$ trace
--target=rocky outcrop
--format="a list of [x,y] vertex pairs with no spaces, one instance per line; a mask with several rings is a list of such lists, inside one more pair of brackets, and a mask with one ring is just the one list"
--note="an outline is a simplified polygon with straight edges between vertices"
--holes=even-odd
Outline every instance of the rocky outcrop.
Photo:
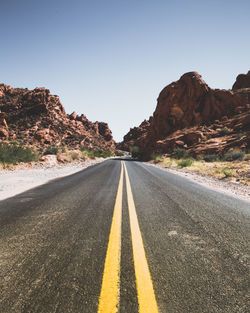
[[[166,153],[176,146],[182,146],[188,148],[200,142],[204,138],[203,130],[196,127],[203,125],[209,126],[217,121],[225,121],[237,115],[248,111],[249,114],[250,93],[248,89],[232,90],[211,89],[202,79],[200,75],[196,72],[190,72],[185,74],[177,81],[172,83],[163,89],[158,97],[156,109],[149,123],[145,129],[141,126],[131,129],[129,133],[124,136],[123,147],[128,148],[133,145],[138,146],[144,153],[144,158],[149,158],[152,152]],[[183,130],[179,133],[175,131]]]
[[249,70],[247,74],[241,74],[237,76],[236,81],[234,84],[232,89],[235,90],[246,88],[250,88],[250,72]]
[[63,106],[60,101],[58,96],[50,94],[50,90],[43,88],[37,88],[33,90],[18,88],[14,88],[0,83],[0,140],[20,141],[26,144],[43,146],[46,145],[65,145],[73,147],[85,146],[91,148],[101,148],[107,150],[113,149],[115,145],[111,132],[107,124],[102,122],[97,122],[93,123],[87,119],[85,115],[78,116],[74,111],[71,115],[66,114]]
[[122,150],[129,151],[129,147],[132,146],[136,145],[137,140],[141,138],[147,134],[149,130],[150,126],[150,123],[152,119],[152,117],[151,116],[149,120],[145,120],[141,123],[139,127],[137,127],[131,128],[129,132],[124,137],[124,138],[123,142],[118,145],[117,147]]
[[6,115],[5,113],[0,111],[0,139],[3,138],[8,139],[9,135],[9,132],[7,124],[5,119]]
[[244,150],[250,146],[250,113],[246,111],[230,118],[215,122],[209,125],[196,126],[176,131],[162,140],[158,140],[155,145],[155,150],[162,153],[171,154],[174,148],[182,148],[190,151],[193,156],[203,156],[207,154],[217,154],[219,155],[224,153],[230,149],[237,149]]

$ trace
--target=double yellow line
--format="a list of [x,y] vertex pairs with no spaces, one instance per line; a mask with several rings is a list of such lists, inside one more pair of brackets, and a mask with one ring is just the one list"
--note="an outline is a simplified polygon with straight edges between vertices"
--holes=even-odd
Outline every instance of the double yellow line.
[[99,300],[98,313],[117,313],[119,309],[120,281],[120,269],[121,247],[121,235],[122,213],[123,176],[125,171],[127,195],[131,233],[134,263],[139,307],[139,313],[159,313],[158,308],[153,287],[153,285],[149,269],[139,225],[134,201],[130,182],[125,163],[122,160],[121,167],[121,172],[115,204],[107,251],[104,268],[101,292]]

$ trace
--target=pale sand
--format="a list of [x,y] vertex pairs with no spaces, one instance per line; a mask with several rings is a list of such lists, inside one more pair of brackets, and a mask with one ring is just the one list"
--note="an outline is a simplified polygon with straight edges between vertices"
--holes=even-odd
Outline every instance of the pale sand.
[[46,183],[53,179],[62,177],[67,176],[82,170],[88,167],[93,165],[104,161],[105,159],[100,158],[95,160],[67,164],[61,165],[48,166],[44,165],[40,166],[35,165],[33,168],[28,169],[30,168],[11,170],[0,170],[0,200],[2,200],[11,197],[35,187]]

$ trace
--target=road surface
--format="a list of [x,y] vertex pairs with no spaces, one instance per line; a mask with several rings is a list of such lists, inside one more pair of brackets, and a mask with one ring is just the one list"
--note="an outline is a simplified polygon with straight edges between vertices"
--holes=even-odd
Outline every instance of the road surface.
[[145,313],[197,313],[245,313],[249,312],[249,276],[250,254],[249,248],[250,220],[250,204],[218,193],[178,176],[135,161],[113,159],[99,164],[67,177],[56,180],[6,200],[0,201],[0,313],[26,312],[58,312],[109,313],[113,312],[132,313],[136,312]]

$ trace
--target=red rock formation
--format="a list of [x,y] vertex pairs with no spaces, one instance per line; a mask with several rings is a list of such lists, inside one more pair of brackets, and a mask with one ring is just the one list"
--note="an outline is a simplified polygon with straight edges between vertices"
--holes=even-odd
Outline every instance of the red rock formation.
[[5,113],[0,111],[0,138],[3,138],[8,139],[9,133],[7,124],[5,119],[6,115]]
[[235,90],[245,88],[250,88],[250,72],[249,70],[247,74],[241,74],[237,76],[236,81],[234,84],[232,89]]
[[217,121],[209,125],[197,126],[176,131],[162,140],[158,140],[155,146],[155,150],[164,153],[171,153],[174,148],[183,148],[191,152],[191,154],[195,156],[199,155],[200,156],[208,154],[222,154],[226,151],[232,148],[242,149],[243,150],[250,146],[250,114],[249,111],[234,116],[226,120],[221,121]]
[[51,95],[49,90],[44,88],[37,88],[33,90],[14,88],[0,83],[0,109],[4,115],[8,125],[8,131],[4,122],[4,118],[0,116],[0,137],[5,139],[9,136],[9,140],[15,140],[33,145],[34,144],[43,145],[50,144],[57,145],[64,144],[73,147],[86,146],[92,148],[113,149],[115,145],[111,132],[106,123],[100,122],[93,123],[88,120],[85,115],[78,116],[74,111],[71,115],[66,114],[63,106],[60,101],[58,96]]
[[[125,135],[122,145],[125,149],[133,145],[139,146],[144,153],[146,159],[154,152],[166,152],[177,146],[187,147],[202,141],[203,135],[202,131],[192,127],[203,124],[209,125],[217,120],[226,120],[249,109],[250,91],[244,89],[239,91],[212,89],[204,82],[199,74],[195,72],[185,73],[178,81],[172,83],[163,89],[159,95],[156,109],[146,129],[140,126],[136,128],[131,129],[129,133]],[[175,131],[186,129],[181,134]],[[174,132],[176,136],[171,136]]]
[[145,120],[141,123],[139,127],[137,127],[131,128],[129,132],[124,137],[124,139],[122,143],[117,146],[118,149],[125,150],[129,151],[129,147],[132,146],[136,145],[137,140],[143,136],[144,134],[146,135],[148,131],[150,126],[150,122],[152,118],[151,116],[149,120]]

